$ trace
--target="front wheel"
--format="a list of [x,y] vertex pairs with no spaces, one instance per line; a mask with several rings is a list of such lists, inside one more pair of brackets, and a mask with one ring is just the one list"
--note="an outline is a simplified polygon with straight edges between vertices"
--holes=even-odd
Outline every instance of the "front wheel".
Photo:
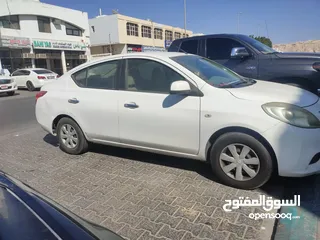
[[15,91],[10,91],[12,92],[7,92],[8,97],[9,96],[13,96],[15,93]]
[[210,154],[210,160],[213,172],[219,179],[223,183],[230,186],[241,189],[246,189],[248,190],[258,188],[267,182],[271,177],[273,170],[273,165],[272,158],[270,154],[263,144],[253,137],[243,133],[233,132],[231,133],[227,133],[219,137],[212,146]]
[[57,134],[59,142],[60,149],[65,152],[69,154],[76,155],[82,154],[88,150],[88,143],[82,131],[76,122],[69,118],[62,118],[58,123],[56,131],[57,131]]

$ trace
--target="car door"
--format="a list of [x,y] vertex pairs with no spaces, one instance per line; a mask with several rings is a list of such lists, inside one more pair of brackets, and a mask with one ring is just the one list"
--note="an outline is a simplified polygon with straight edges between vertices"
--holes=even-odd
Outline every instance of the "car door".
[[[196,155],[199,152],[200,96],[184,96],[176,94],[170,94],[170,86],[173,81],[182,80],[189,80],[183,73],[160,61],[146,58],[125,58],[119,89],[119,134],[121,143],[165,151]],[[188,82],[194,87],[190,81]]]
[[68,84],[67,99],[68,112],[79,124],[82,129],[90,140],[115,142],[119,142],[118,121],[118,106],[117,91],[115,90],[116,82],[118,77],[120,60],[112,60],[92,65],[73,74],[72,77],[74,84]]
[[225,66],[241,75],[245,77],[253,78],[257,78],[258,74],[258,58],[252,53],[250,49],[246,48],[249,53],[251,53],[251,57],[239,58],[231,58],[231,52],[232,48],[239,47],[245,47],[243,44],[236,40],[229,38],[206,38],[206,57],[219,63]]
[[26,77],[23,73],[23,71],[22,70],[18,70],[14,72],[13,72],[11,76],[12,76],[13,80],[16,82],[18,87],[25,87],[26,85],[25,77]]

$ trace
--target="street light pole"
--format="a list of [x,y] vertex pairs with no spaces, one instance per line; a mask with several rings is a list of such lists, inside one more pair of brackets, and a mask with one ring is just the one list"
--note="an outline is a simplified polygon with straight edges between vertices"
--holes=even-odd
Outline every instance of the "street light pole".
[[184,0],[184,24],[185,36],[186,38],[186,0]]
[[238,15],[238,21],[237,32],[239,35],[239,30],[240,20],[240,16],[242,13],[243,12],[239,12]]

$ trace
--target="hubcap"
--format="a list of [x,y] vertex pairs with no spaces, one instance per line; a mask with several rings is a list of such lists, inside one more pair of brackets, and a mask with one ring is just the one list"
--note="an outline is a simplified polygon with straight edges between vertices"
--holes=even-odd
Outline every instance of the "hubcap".
[[219,162],[222,169],[227,176],[238,181],[247,181],[255,177],[259,171],[260,167],[260,161],[256,153],[249,147],[245,145],[241,144],[231,144],[224,148],[220,155]]
[[61,128],[60,133],[60,137],[64,145],[69,148],[74,148],[77,146],[78,142],[78,136],[76,130],[69,124],[64,124]]

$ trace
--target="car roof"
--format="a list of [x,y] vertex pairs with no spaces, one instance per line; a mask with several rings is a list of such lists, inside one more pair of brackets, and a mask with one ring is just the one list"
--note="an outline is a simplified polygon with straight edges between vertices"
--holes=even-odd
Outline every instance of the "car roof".
[[211,37],[227,37],[236,38],[243,37],[247,37],[247,35],[241,34],[226,33],[223,33],[219,34],[211,34],[196,36],[184,38],[182,38],[174,40],[175,41],[179,41],[183,40],[182,41],[186,39],[201,39]]
[[43,68],[21,68],[23,69],[18,69],[14,71],[24,70],[28,70],[30,71],[37,70],[46,70],[51,71],[51,70]]

